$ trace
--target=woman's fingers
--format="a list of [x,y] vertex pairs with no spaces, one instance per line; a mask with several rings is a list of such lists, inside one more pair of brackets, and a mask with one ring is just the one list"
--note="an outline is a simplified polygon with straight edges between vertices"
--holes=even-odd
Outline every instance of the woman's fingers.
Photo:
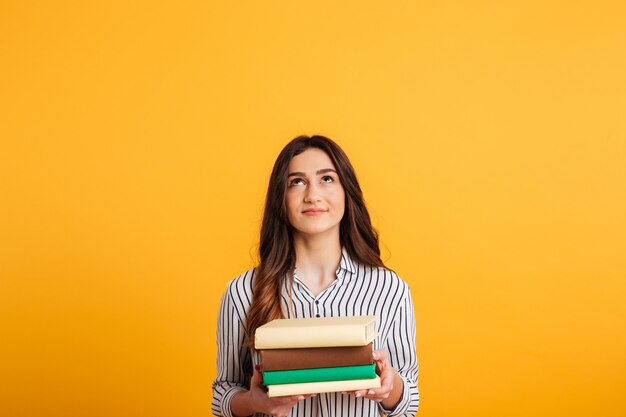
[[374,350],[372,354],[373,359],[377,362],[382,361],[386,361],[388,357],[388,356],[385,350]]
[[250,382],[250,386],[253,387],[257,387],[262,385],[262,377],[257,364],[253,370],[253,374],[251,379]]
[[393,368],[389,365],[388,356],[385,350],[374,350],[372,353],[372,358],[376,365],[377,373],[381,379],[381,387],[377,388],[348,391],[342,393],[347,394],[351,394],[358,398],[363,397],[377,401],[381,401],[389,395],[393,387]]
[[384,350],[373,350],[372,357],[376,365],[377,373],[380,377],[381,381],[381,386],[377,388],[372,388],[368,390],[361,390],[357,391],[360,395],[372,400],[380,402],[388,397],[393,388],[394,376],[395,371],[391,366],[389,362],[387,352]]

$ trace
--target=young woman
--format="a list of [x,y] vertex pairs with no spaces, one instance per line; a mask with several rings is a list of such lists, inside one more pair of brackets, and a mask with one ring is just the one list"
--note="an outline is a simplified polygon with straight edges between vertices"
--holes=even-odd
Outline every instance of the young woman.
[[[412,300],[408,285],[381,262],[377,234],[372,226],[355,173],[346,155],[336,143],[322,136],[299,136],[287,144],[276,160],[270,179],[260,237],[260,264],[231,281],[222,299],[219,312],[217,338],[218,347],[217,376],[213,384],[212,412],[218,416],[236,416],[261,415],[305,417],[314,416],[379,416],[382,411],[389,416],[414,416],[420,400],[417,385],[418,366],[415,350],[415,324]],[[374,343],[373,359],[382,382],[380,388],[342,393],[331,393],[269,398],[263,386],[259,366],[259,355],[253,348],[256,328],[276,318],[376,315],[378,336]]]

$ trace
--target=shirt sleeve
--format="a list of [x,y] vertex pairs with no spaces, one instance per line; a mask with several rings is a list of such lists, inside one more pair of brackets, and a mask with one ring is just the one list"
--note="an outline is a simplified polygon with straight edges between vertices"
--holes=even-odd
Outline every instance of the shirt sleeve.
[[245,369],[251,365],[249,350],[244,344],[246,337],[245,329],[236,311],[229,288],[224,294],[222,298],[218,316],[217,331],[217,374],[212,386],[213,392],[212,411],[215,416],[222,417],[232,417],[231,402],[234,395],[239,392],[244,392],[248,389]]
[[414,310],[411,295],[408,286],[405,286],[405,293],[394,319],[393,325],[385,347],[388,353],[391,365],[398,371],[403,382],[403,390],[401,398],[399,402],[393,410],[388,410],[383,407],[381,403],[378,403],[381,411],[389,417],[403,416],[404,417],[415,416],[419,405],[419,393],[417,384],[418,374],[418,365],[415,342],[416,334],[416,328]]

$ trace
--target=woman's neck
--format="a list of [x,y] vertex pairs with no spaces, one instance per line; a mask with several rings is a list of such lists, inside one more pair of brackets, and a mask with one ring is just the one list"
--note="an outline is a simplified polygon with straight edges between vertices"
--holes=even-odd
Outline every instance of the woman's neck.
[[294,239],[296,255],[296,267],[298,276],[316,296],[327,287],[329,286],[336,277],[336,271],[341,259],[341,245],[338,238],[326,238],[322,236],[311,238],[299,236],[295,236]]

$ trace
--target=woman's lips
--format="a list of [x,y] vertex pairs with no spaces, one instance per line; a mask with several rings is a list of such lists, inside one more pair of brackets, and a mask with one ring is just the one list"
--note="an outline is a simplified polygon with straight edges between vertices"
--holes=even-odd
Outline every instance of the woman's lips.
[[320,215],[326,212],[328,210],[318,209],[311,209],[303,211],[303,214],[309,216],[315,216]]

